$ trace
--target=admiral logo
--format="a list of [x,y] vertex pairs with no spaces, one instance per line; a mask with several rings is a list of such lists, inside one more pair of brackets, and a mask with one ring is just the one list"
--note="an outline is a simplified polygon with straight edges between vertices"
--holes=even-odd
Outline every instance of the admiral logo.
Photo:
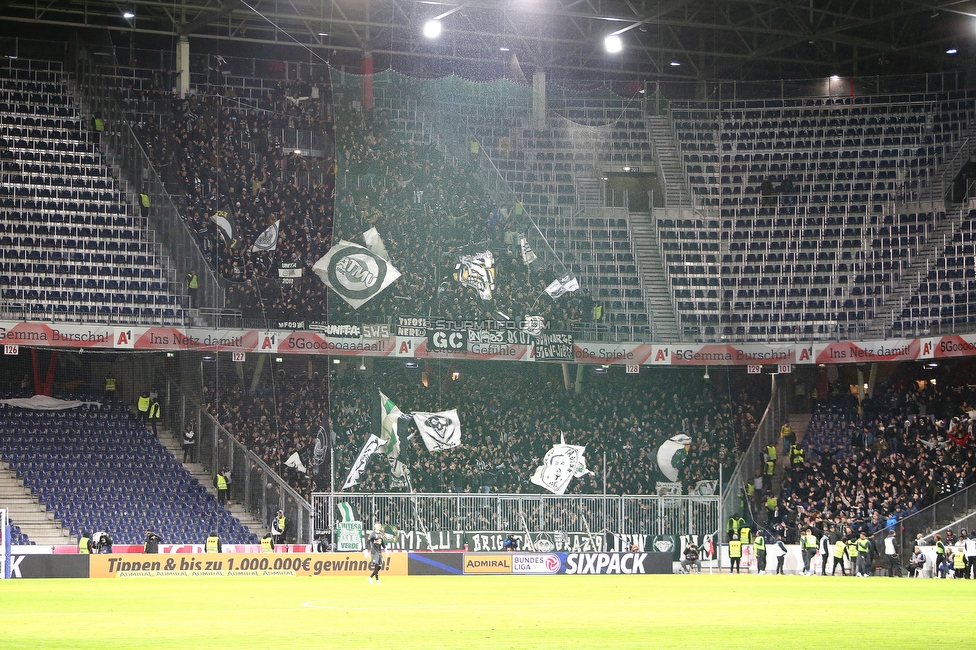
[[465,554],[464,559],[464,573],[481,574],[486,574],[513,573],[513,559],[510,554],[496,555]]
[[571,553],[566,556],[565,574],[647,574],[645,563],[648,553]]
[[524,574],[556,574],[562,565],[557,555],[551,553],[549,554],[513,554],[513,573]]

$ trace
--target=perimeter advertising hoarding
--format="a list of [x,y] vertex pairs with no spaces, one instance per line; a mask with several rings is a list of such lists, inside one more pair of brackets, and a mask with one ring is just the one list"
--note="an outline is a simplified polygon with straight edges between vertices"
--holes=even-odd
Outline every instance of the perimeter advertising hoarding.
[[10,578],[90,578],[90,564],[88,555],[21,554],[12,554],[10,560]]
[[521,574],[550,575],[554,574],[579,575],[589,574],[622,575],[655,574],[668,574],[673,573],[671,553],[638,552],[620,553],[464,553],[463,569],[464,575],[477,574]]
[[[365,576],[369,574],[369,560],[359,553],[285,554],[201,554],[162,556],[130,555],[91,555],[90,578],[163,577],[298,576]],[[407,555],[402,553],[392,553],[385,560],[384,574],[402,576],[407,575]]]

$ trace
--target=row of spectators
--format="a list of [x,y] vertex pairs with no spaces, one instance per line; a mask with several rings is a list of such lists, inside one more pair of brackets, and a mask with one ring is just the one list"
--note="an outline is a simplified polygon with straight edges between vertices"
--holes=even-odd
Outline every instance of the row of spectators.
[[[402,459],[410,466],[413,488],[427,492],[542,492],[528,480],[550,447],[564,437],[568,443],[585,445],[590,476],[572,481],[570,493],[603,493],[606,456],[606,491],[612,494],[653,494],[657,482],[669,480],[658,466],[657,449],[675,434],[687,434],[692,441],[674,461],[685,490],[704,480],[718,479],[719,463],[729,473],[737,461],[736,438],[751,439],[756,421],[735,414],[757,411],[768,398],[761,389],[734,397],[693,370],[648,370],[638,378],[613,372],[603,375],[587,374],[580,394],[565,389],[558,366],[533,367],[529,373],[520,364],[428,362],[425,370],[407,370],[398,362],[380,364],[376,373],[350,373],[329,396],[326,382],[315,376],[277,376],[273,390],[251,393],[230,373],[222,381],[219,399],[211,399],[209,408],[232,433],[276,467],[296,451],[310,469],[315,455],[315,433],[329,412],[335,437],[335,485],[340,488],[371,429],[371,411],[381,389],[405,412],[459,409],[463,446],[431,454],[426,450],[411,420],[401,420]],[[384,456],[374,456],[355,490],[369,492],[399,489]],[[307,496],[313,489],[328,490],[331,484],[327,466],[306,475],[285,471],[294,486]]]
[[820,527],[827,523],[871,535],[885,528],[893,528],[900,520],[976,481],[975,458],[971,434],[976,414],[971,407],[976,397],[969,387],[948,388],[924,381],[899,381],[877,387],[873,398],[863,400],[860,416],[851,403],[851,395],[837,396],[829,403],[821,404],[801,445],[805,450],[805,462],[787,475],[774,507],[769,508],[770,525],[793,536],[797,525],[810,524]]

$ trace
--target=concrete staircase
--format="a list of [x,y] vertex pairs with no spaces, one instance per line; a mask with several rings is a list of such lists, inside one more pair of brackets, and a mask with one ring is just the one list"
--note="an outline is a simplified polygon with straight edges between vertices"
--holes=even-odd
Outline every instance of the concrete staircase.
[[77,540],[54,519],[54,513],[46,510],[44,506],[40,505],[29,489],[24,487],[22,481],[16,477],[16,472],[9,469],[7,462],[0,462],[0,507],[8,508],[8,517],[34,542],[39,545],[67,545],[76,544]]
[[[790,462],[788,453],[782,453],[782,442],[777,433],[777,462],[772,482],[774,494],[778,495],[782,488],[784,476],[789,470]],[[811,417],[811,413],[804,413],[802,414],[790,414],[789,421],[796,437],[797,444],[802,442],[808,428]]]
[[[968,208],[957,208],[957,212],[936,223],[933,230],[926,234],[926,240],[918,250],[907,269],[903,270],[897,283],[891,294],[886,296],[883,304],[876,308],[875,317],[865,332],[867,338],[884,338],[891,325],[893,313],[897,318],[903,309],[909,305],[911,297],[917,290],[918,284],[928,275],[928,271],[939,258],[944,247],[951,242],[954,233],[964,214],[968,213]],[[898,212],[919,212],[938,211],[942,207],[924,203],[911,203],[902,207]]]
[[604,207],[604,199],[602,193],[602,183],[597,177],[576,177],[576,190],[578,209]]
[[[246,511],[241,504],[229,500],[225,505],[226,509],[252,532],[260,537],[269,532],[269,528],[263,523]],[[181,438],[175,433],[165,428],[159,428],[159,440],[168,451],[179,461],[183,458]],[[184,467],[212,494],[216,497],[216,489],[213,485],[213,477],[198,463],[183,463]]]
[[693,205],[690,188],[687,182],[683,162],[674,135],[671,118],[667,115],[649,115],[646,119],[649,136],[655,147],[657,153],[661,171],[664,177],[665,207],[689,207]]
[[633,250],[640,273],[642,289],[650,323],[652,324],[652,339],[656,342],[671,342],[680,340],[680,333],[666,273],[660,256],[656,232],[650,215],[646,213],[630,213],[629,218]]

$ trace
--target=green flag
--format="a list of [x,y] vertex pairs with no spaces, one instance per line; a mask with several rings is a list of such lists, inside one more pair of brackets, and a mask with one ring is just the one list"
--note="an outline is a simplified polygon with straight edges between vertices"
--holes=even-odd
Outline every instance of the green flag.
[[398,407],[381,391],[379,393],[381,410],[380,433],[379,437],[386,444],[380,450],[392,459],[398,457],[400,452],[400,442],[398,434],[398,419],[403,415]]

